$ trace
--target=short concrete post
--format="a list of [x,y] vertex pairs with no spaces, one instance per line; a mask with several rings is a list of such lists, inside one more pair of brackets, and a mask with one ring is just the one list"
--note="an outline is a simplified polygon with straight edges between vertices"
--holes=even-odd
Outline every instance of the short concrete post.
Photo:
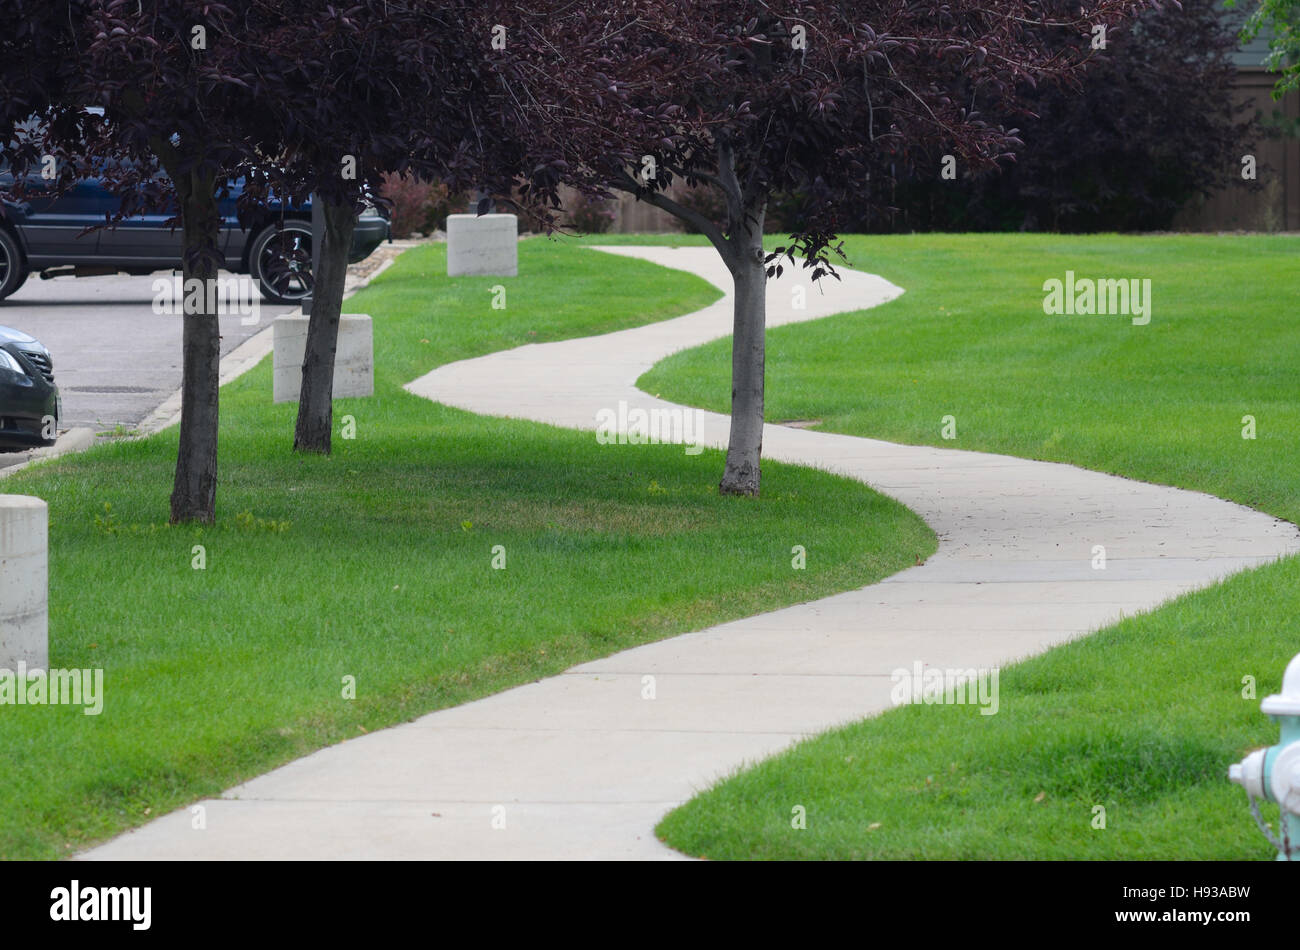
[[[335,358],[333,392],[335,398],[373,396],[373,329],[370,315],[344,314],[340,319]],[[300,393],[303,363],[310,317],[296,313],[276,317],[273,323],[273,403],[297,401]]]
[[447,272],[449,276],[517,276],[517,216],[512,214],[455,214],[447,216]]
[[46,669],[48,665],[48,507],[44,500],[31,496],[0,494],[0,669],[14,671],[21,660],[29,669]]

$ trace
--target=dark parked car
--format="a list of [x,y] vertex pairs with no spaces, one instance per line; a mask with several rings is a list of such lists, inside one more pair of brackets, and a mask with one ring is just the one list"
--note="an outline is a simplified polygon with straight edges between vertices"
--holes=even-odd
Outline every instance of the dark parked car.
[[52,359],[48,350],[36,339],[16,329],[0,326],[0,449],[10,449],[52,444],[57,433],[57,423],[61,415],[61,400],[54,380]]
[[[167,227],[168,214],[141,215],[121,222],[114,228],[82,234],[87,227],[99,225],[119,207],[119,200],[97,179],[82,180],[61,195],[53,192],[35,171],[27,177],[28,197],[20,203],[3,200],[5,215],[0,220],[0,300],[15,292],[33,271],[47,278],[64,274],[91,276],[115,273],[146,274],[162,269],[180,268],[182,229]],[[265,298],[276,303],[296,303],[308,295],[311,287],[312,241],[309,204],[283,213],[269,209],[246,230],[238,222],[235,203],[241,189],[237,186],[220,202],[223,224],[218,244],[228,271],[252,275]],[[390,235],[388,221],[374,210],[358,217],[349,260],[354,263],[366,257]],[[0,189],[13,185],[13,176],[0,170]]]

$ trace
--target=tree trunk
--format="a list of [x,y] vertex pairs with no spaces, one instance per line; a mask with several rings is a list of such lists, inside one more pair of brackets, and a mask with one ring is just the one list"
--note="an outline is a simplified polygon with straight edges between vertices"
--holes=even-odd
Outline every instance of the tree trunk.
[[[195,171],[173,176],[182,210],[184,288],[182,410],[178,452],[171,503],[171,523],[215,521],[219,403],[220,330],[213,282],[217,276],[217,246],[220,224],[213,174]],[[194,288],[202,288],[202,294],[190,292]]]
[[294,441],[294,450],[327,454],[331,453],[333,380],[336,351],[347,265],[355,223],[355,215],[351,206],[325,203],[323,208],[324,234],[319,256],[321,273],[314,275],[313,296],[302,370],[302,377]]
[[[738,176],[733,145],[724,138],[716,143],[718,172],[715,181],[727,204],[727,225],[725,230],[707,216],[680,204],[660,192],[651,191],[647,201],[701,231],[721,254],[732,276],[735,287],[732,346],[732,394],[729,439],[723,477],[718,487],[722,494],[759,495],[764,406],[766,296],[766,270],[763,243],[764,220],[769,196],[760,183],[755,189],[742,186]],[[643,189],[626,171],[612,186],[641,197]]]
[[730,432],[724,472],[719,488],[723,494],[759,495],[760,469],[764,416],[766,272],[762,242],[766,200],[760,199],[746,209],[744,219],[730,237],[733,253],[729,262],[735,288],[733,328],[731,412]]

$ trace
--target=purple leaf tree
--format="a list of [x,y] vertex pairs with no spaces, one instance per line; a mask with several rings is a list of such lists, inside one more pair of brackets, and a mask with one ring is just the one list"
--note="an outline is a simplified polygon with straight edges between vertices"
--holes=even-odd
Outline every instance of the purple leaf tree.
[[[987,117],[1014,115],[1020,90],[1036,82],[1070,82],[1093,54],[1105,48],[1107,30],[1148,4],[1143,0],[956,0],[947,3],[846,0],[789,0],[776,4],[733,0],[623,0],[610,4],[543,0],[520,7],[503,2],[497,13],[508,40],[497,68],[513,137],[529,143],[535,162],[533,188],[563,181],[595,194],[616,190],[631,193],[688,223],[707,237],[725,261],[735,284],[731,427],[721,492],[758,494],[763,425],[766,279],[800,256],[814,279],[833,273],[830,260],[846,210],[870,201],[866,175],[882,166],[881,155],[945,155],[960,168],[986,167],[1011,158],[1021,145],[1014,129]],[[798,191],[808,198],[802,219],[787,241],[769,252],[763,248],[764,216],[773,194]],[[678,179],[715,189],[726,212],[721,225],[674,200],[665,190]],[[1058,32],[1088,38],[1083,44],[1052,43]]]

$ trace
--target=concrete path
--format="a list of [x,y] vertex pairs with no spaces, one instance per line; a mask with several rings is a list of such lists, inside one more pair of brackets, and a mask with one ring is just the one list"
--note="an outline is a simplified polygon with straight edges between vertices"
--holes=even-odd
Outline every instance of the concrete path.
[[[82,856],[93,858],[674,858],[652,835],[661,815],[729,771],[829,727],[890,708],[891,672],[918,662],[942,669],[991,668],[1045,649],[1243,569],[1300,551],[1296,526],[1202,494],[1158,487],[1060,465],[767,426],[764,456],[813,465],[857,477],[915,509],[940,534],[940,551],[926,563],[865,588],[629,650],[550,678],[320,751],[206,801],[206,830],[194,830],[189,810],[174,813]],[[696,313],[655,325],[582,340],[528,346],[439,368],[406,387],[421,396],[474,411],[595,430],[597,412],[618,407],[674,408],[635,389],[636,378],[665,355],[730,333],[730,298]],[[777,325],[875,305],[902,293],[882,278],[845,270],[840,281],[807,290],[807,309],[791,307],[803,275],[789,272],[769,287],[769,323]],[[711,249],[604,248],[694,272],[729,291],[730,279]],[[703,442],[722,446],[727,436],[726,417],[704,414]],[[1093,569],[1093,545],[1106,547],[1106,569]],[[642,699],[645,676],[655,677],[655,699]]]

